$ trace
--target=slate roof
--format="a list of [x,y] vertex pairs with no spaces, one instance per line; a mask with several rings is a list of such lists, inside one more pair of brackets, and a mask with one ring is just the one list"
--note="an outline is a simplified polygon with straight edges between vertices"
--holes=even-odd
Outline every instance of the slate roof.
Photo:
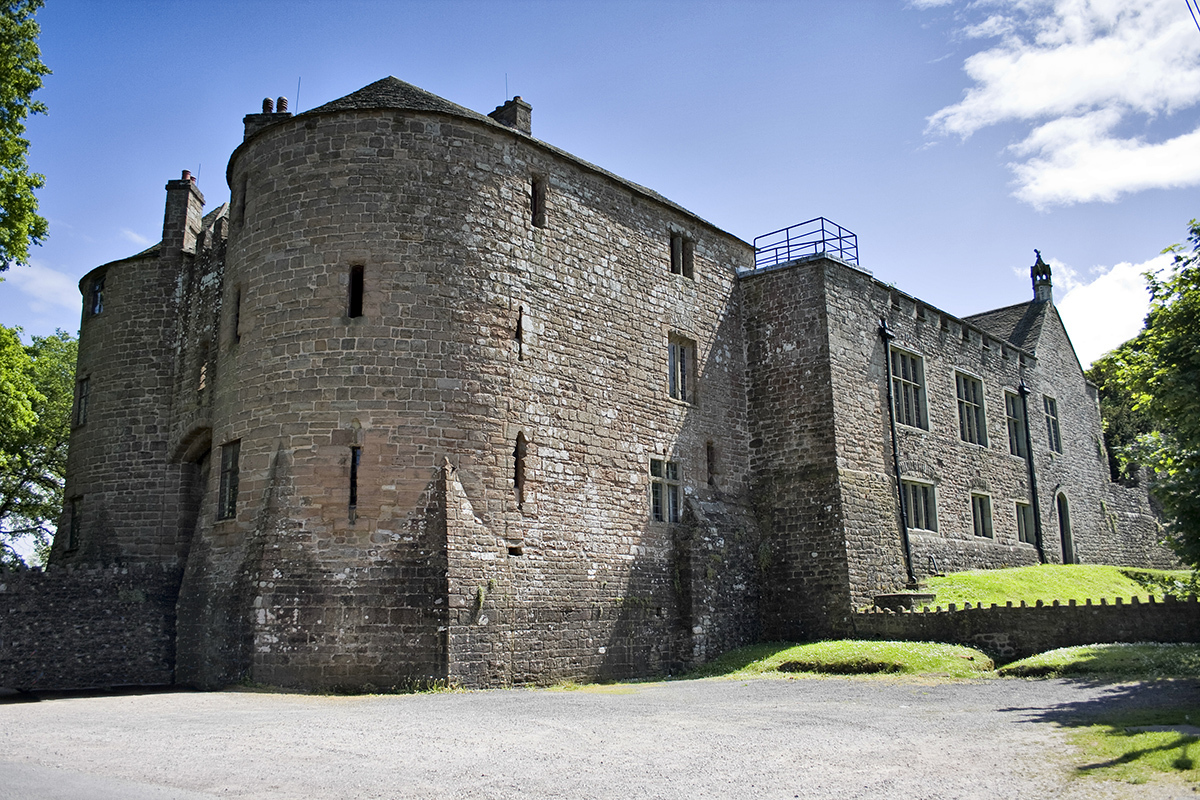
[[1025,349],[1035,351],[1043,326],[1047,310],[1052,307],[1052,303],[1029,301],[965,317],[964,320],[982,329],[992,335]]
[[397,109],[440,112],[491,122],[496,122],[484,115],[456,104],[396,78],[389,76],[343,97],[302,113],[315,114],[340,111],[374,109]]

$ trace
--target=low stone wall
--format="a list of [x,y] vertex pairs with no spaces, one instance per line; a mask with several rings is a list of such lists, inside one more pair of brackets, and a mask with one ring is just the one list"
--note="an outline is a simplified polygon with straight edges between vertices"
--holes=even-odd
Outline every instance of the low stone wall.
[[1013,660],[1065,646],[1125,642],[1200,642],[1200,603],[1193,597],[1186,601],[1173,600],[1145,602],[1117,599],[1113,602],[1053,604],[990,606],[958,609],[952,604],[946,610],[909,612],[865,611],[851,614],[848,635],[861,639],[942,642],[976,647],[1001,660]]
[[181,574],[177,567],[139,566],[57,568],[47,571],[0,573],[0,687],[24,690],[51,689],[78,689],[140,685],[164,685],[173,683],[175,654],[175,608]]

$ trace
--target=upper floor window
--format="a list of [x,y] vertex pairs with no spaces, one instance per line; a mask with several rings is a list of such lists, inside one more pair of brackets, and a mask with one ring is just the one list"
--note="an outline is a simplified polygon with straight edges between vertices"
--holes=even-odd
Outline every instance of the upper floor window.
[[695,403],[696,396],[695,381],[695,342],[672,334],[669,341],[668,352],[668,387],[670,397],[688,403]]
[[1027,453],[1026,446],[1026,432],[1024,411],[1021,399],[1018,395],[1011,392],[1005,392],[1005,399],[1007,426],[1010,449],[1011,454],[1016,456],[1025,457]]
[[238,491],[239,471],[240,440],[236,440],[221,446],[221,460],[219,481],[217,519],[233,519],[236,515],[236,507]]
[[936,503],[933,485],[917,481],[903,480],[902,484],[909,528],[937,531],[937,522]]
[[973,493],[971,497],[974,534],[979,537],[993,538],[991,505],[990,497],[986,495]]
[[74,550],[79,546],[82,528],[82,496],[78,496],[71,498],[68,502],[68,509],[69,517],[67,531],[66,550]]
[[680,234],[672,234],[670,242],[671,272],[691,279],[694,278],[694,241]]
[[104,292],[105,278],[102,276],[93,280],[89,296],[88,309],[91,314],[98,314],[103,311],[104,303]]
[[979,380],[961,373],[956,373],[956,381],[961,440],[985,446],[987,442],[982,383]]
[[923,360],[920,356],[900,350],[892,349],[891,354],[892,379],[896,421],[903,424],[928,430],[925,382],[923,367]]
[[1043,396],[1044,408],[1049,444],[1051,450],[1058,453],[1063,453],[1062,446],[1056,400],[1048,396]]
[[652,519],[661,522],[679,522],[681,517],[680,490],[680,474],[677,462],[659,459],[650,459],[650,502]]

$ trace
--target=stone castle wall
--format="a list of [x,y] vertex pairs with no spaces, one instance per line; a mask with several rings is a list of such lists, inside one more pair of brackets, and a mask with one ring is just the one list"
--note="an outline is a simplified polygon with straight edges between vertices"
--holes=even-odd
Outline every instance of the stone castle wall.
[[167,685],[174,683],[174,640],[175,604],[179,581],[178,568],[151,565],[125,567],[77,567],[15,573],[0,573],[0,687],[30,691],[42,689],[81,689]]

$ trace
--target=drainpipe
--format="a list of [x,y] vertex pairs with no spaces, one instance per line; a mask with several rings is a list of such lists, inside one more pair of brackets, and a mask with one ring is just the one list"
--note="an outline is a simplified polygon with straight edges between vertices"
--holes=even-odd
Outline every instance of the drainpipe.
[[893,468],[895,476],[899,508],[900,532],[908,581],[907,589],[917,589],[919,585],[913,570],[911,548],[908,533],[908,518],[898,458],[898,439],[893,398],[893,378],[890,355],[890,343],[894,336],[893,332],[889,329],[886,318],[881,318],[879,332],[885,346],[886,390],[891,439]]
[[1035,545],[1041,563],[1045,564],[1046,560],[1043,545],[1043,533],[1038,493],[1031,435],[1031,425],[1028,408],[1028,398],[1031,393],[1022,376],[1018,389],[1025,423],[1024,430],[1027,466],[1034,517],[1035,539]]

